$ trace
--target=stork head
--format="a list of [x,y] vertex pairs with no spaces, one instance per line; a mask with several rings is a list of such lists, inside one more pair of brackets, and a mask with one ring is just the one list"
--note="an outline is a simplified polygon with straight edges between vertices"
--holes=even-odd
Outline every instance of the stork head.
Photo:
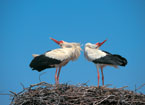
[[76,46],[80,46],[80,44],[78,43],[71,43],[61,40],[62,41],[57,41],[57,40],[53,38],[49,38],[52,40],[60,46],[60,47],[65,48],[71,48]]
[[86,43],[85,46],[86,49],[87,47],[92,49],[96,49],[97,47],[97,45],[95,44],[90,43]]
[[62,41],[57,41],[57,40],[53,38],[49,38],[52,40],[56,43],[61,46],[64,42],[65,41],[60,40]]
[[104,41],[100,43],[98,42],[96,43],[97,47],[97,48],[103,45],[107,40],[108,39],[104,40]]
[[97,47],[97,49],[107,41],[107,40],[102,41],[104,42],[99,43],[99,42],[95,44],[89,43],[86,44],[85,47],[88,47],[92,49],[96,49]]

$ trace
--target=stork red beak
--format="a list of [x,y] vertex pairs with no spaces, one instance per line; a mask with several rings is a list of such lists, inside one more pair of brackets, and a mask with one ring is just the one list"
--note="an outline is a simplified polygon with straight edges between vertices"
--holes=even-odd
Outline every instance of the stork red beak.
[[104,42],[99,43],[99,42],[95,44],[98,45],[99,47],[104,44],[107,40],[102,41]]
[[56,43],[59,44],[63,43],[63,41],[57,41],[56,39],[50,38],[52,40]]

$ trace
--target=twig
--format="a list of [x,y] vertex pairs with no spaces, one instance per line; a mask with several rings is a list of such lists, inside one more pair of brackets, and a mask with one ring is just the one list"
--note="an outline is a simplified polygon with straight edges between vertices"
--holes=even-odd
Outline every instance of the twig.
[[[135,98],[135,97],[134,93],[133,96],[131,100],[131,105],[132,105]],[[136,87],[136,83],[135,85],[135,94],[137,90]]]
[[127,86],[122,86],[124,87],[120,87],[119,89],[123,89],[129,87]]
[[23,84],[21,83],[20,84],[22,87],[24,91],[25,89],[25,88]]
[[107,87],[112,86],[112,84],[106,84],[104,87],[106,88]]
[[42,82],[41,80],[41,76],[45,74],[46,73],[48,72],[44,72],[40,74],[39,77],[39,81]]
[[0,95],[7,95],[11,96],[13,94],[4,93],[0,93]]
[[89,86],[87,85],[89,81],[90,80],[86,81],[88,82],[82,83],[82,86]]
[[18,95],[14,92],[10,91],[8,91],[16,96]]
[[145,86],[145,83],[143,84],[137,88],[135,88],[135,92]]
[[44,82],[42,82],[35,84],[30,85],[31,88],[35,86],[42,85],[43,83],[47,83],[43,81]]
[[137,91],[136,87],[136,83],[135,86],[135,93]]
[[93,105],[98,105],[105,101],[106,100],[111,97],[114,97],[116,95],[108,95],[108,96],[96,104],[97,103],[93,103]]

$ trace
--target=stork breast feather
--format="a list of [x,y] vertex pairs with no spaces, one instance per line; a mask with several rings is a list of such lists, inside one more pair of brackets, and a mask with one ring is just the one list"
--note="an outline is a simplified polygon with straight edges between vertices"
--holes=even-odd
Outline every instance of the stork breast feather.
[[70,52],[68,48],[68,50],[64,49],[58,49],[50,51],[46,53],[45,54],[45,55],[51,58],[63,61],[64,60],[68,59],[70,56]]

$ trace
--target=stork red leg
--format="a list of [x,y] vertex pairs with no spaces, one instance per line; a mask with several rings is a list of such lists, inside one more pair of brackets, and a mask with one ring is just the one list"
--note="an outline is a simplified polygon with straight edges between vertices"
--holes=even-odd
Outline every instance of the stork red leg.
[[100,76],[99,71],[99,67],[97,65],[97,69],[98,81],[98,86],[99,88],[99,84]]
[[60,65],[57,77],[57,81],[59,85],[59,77],[61,69],[61,67]]
[[57,85],[57,72],[58,68],[56,68],[55,77],[55,82]]
[[103,70],[103,66],[101,66],[101,70],[102,76],[102,84],[104,87],[104,77]]

